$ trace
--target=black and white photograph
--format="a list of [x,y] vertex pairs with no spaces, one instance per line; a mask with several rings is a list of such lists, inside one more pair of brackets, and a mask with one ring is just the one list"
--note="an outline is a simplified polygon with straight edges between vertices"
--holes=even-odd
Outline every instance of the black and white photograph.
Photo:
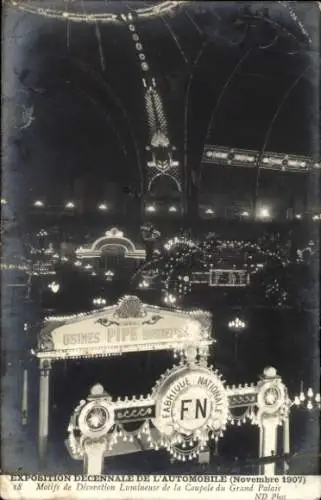
[[[319,476],[320,361],[319,342],[319,237],[321,218],[319,187],[320,157],[320,2],[278,1],[245,2],[221,1],[4,0],[2,28],[2,125],[1,258],[2,286],[1,471],[7,475],[39,474],[107,477],[111,475],[210,475],[214,478],[232,476],[280,476],[291,484],[291,477]],[[256,500],[284,500],[274,485],[259,488]],[[235,486],[230,492],[246,491],[247,486]],[[185,491],[196,491],[191,483]]]

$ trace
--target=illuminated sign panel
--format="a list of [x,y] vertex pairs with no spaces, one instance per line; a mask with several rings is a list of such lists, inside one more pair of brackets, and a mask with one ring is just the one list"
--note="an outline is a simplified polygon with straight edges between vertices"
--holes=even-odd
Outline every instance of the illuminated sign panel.
[[180,340],[188,337],[186,330],[179,328],[144,328],[140,325],[127,325],[123,326],[114,326],[106,328],[100,326],[100,331],[84,333],[64,333],[65,327],[60,331],[55,332],[54,337],[55,346],[61,348],[68,347],[85,347],[93,345],[119,345],[128,343],[132,344],[144,342],[145,340],[152,341],[173,339]]
[[192,284],[207,284],[212,287],[243,287],[249,285],[250,281],[250,277],[249,273],[245,270],[241,269],[211,269],[210,271],[196,272],[192,272]]
[[196,367],[192,369],[185,367],[171,373],[157,388],[153,396],[156,402],[156,408],[154,424],[162,434],[169,437],[176,433],[180,433],[186,435],[191,435],[205,429],[212,429],[219,432],[225,424],[227,419],[228,398],[223,384],[218,376],[206,368]]
[[94,312],[81,317],[53,318],[43,329],[39,334],[37,356],[55,359],[70,357],[83,357],[111,355],[137,351],[179,348],[186,344],[196,344],[208,343],[207,332],[204,332],[200,322],[181,311],[172,311],[142,304],[137,297],[127,296],[116,306],[112,306],[98,312]]
[[209,280],[209,286],[214,287],[244,287],[248,285],[250,280],[249,274],[244,270],[232,269],[214,269],[210,271]]

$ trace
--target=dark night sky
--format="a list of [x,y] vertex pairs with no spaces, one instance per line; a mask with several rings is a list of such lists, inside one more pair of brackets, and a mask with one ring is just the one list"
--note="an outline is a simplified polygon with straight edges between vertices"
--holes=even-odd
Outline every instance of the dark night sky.
[[[292,19],[289,11],[272,2],[267,9],[252,2],[251,12],[233,3],[201,2],[184,8],[178,13],[136,22],[152,72],[155,76],[162,95],[172,143],[177,147],[179,156],[183,162],[184,134],[188,136],[187,161],[189,168],[199,169],[202,149],[205,142],[260,150],[265,145],[267,150],[310,155],[316,153],[316,140],[312,133],[318,122],[316,103],[318,87],[318,68],[315,42],[310,43]],[[35,122],[14,141],[16,168],[23,168],[25,183],[36,194],[44,194],[54,199],[67,196],[76,179],[85,179],[89,196],[102,197],[105,182],[139,184],[146,159],[144,148],[147,142],[147,130],[140,69],[136,60],[134,48],[127,29],[121,24],[99,25],[104,64],[100,59],[96,24],[67,22],[24,13],[8,8],[8,17],[13,16],[23,41],[18,48],[19,60],[11,65],[15,85],[23,102],[34,105]],[[307,24],[312,39],[318,22],[314,14],[297,6],[298,15]],[[126,9],[126,2],[93,2],[91,8]],[[188,116],[187,125],[184,120],[185,108]],[[90,2],[81,2],[88,10]],[[198,65],[192,65],[197,57]]]

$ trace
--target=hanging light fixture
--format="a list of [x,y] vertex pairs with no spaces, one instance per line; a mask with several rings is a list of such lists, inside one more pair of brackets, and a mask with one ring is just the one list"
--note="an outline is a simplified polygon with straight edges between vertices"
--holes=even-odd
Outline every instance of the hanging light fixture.
[[58,293],[58,292],[60,288],[60,284],[56,282],[52,282],[48,284],[48,288],[55,294]]
[[40,208],[40,207],[44,207],[44,202],[41,200],[35,200],[33,204],[34,206]]
[[262,207],[260,210],[258,215],[260,219],[267,219],[271,217],[271,214],[269,208],[265,207]]

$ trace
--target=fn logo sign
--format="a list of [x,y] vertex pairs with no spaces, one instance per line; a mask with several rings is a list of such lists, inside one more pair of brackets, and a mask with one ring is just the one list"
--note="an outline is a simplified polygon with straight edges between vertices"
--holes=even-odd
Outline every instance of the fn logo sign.
[[206,418],[207,410],[207,398],[201,399],[197,398],[193,400],[191,399],[181,399],[180,416],[180,420],[188,419],[189,420],[196,420],[200,418]]

